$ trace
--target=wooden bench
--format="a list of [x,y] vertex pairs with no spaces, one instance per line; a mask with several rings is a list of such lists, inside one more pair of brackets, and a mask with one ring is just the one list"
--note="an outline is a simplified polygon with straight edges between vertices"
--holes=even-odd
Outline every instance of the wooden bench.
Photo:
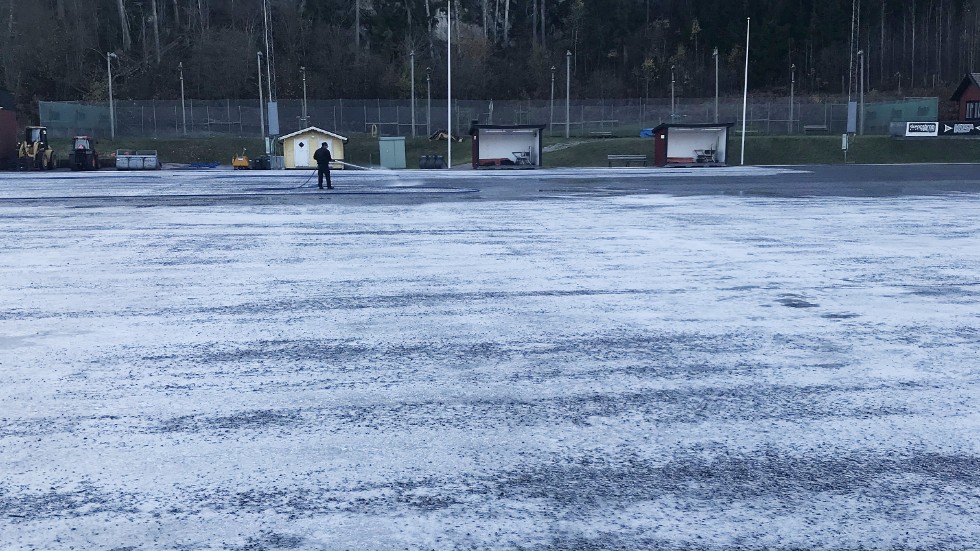
[[611,138],[612,136],[612,132],[610,131],[590,131],[589,133],[592,137],[603,138]]
[[804,125],[803,130],[804,134],[811,132],[828,132],[829,128],[825,125]]
[[648,160],[648,155],[626,154],[611,154],[607,156],[608,166],[612,168],[613,162],[625,162],[627,167],[633,162],[642,162],[643,166],[647,166]]

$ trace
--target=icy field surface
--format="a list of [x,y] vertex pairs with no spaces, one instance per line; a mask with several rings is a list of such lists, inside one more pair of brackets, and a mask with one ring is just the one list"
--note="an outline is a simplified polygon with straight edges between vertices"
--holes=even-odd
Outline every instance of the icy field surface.
[[872,199],[630,196],[551,198],[528,201],[441,201],[404,205],[309,204],[123,205],[0,205],[0,548],[49,550],[264,549],[977,549],[980,531],[980,195]]

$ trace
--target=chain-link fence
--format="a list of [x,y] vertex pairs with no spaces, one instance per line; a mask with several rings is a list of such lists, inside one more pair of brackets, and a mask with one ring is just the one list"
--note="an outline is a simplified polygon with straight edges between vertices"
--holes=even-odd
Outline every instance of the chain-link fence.
[[[640,130],[665,122],[690,123],[716,122],[715,99],[682,99],[673,102],[669,99],[580,100],[564,101],[454,100],[451,118],[453,132],[459,135],[466,133],[472,121],[495,124],[545,124],[551,136],[600,136],[636,136]],[[341,134],[362,133],[392,136],[426,136],[447,128],[447,101],[422,98],[415,102],[414,117],[411,100],[316,100],[307,102],[307,119],[303,121],[303,100],[279,100],[278,107],[280,136],[312,125]],[[179,101],[114,101],[115,133],[118,137],[160,138],[224,136],[257,137],[261,135],[259,102],[255,100]],[[788,97],[762,100],[751,99],[746,108],[746,131],[757,134],[845,133],[847,124],[847,103],[825,103],[796,99],[791,104]],[[62,138],[80,134],[110,136],[110,115],[108,102],[40,102],[40,119],[52,136]],[[865,104],[865,134],[887,134],[892,123],[938,120],[938,98],[910,98],[905,100]],[[736,128],[742,128],[742,99],[725,98],[718,103],[717,122],[736,122]]]

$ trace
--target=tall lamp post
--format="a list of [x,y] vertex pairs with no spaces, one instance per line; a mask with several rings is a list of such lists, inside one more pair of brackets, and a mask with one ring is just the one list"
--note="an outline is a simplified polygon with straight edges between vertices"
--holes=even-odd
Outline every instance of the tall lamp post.
[[713,55],[715,66],[715,92],[714,115],[714,121],[717,125],[719,121],[719,54],[717,46],[713,51]]
[[549,132],[553,133],[554,104],[555,92],[555,76],[556,68],[553,64],[551,67],[551,92],[550,107],[549,128]]
[[415,52],[413,48],[410,53],[411,64],[410,65],[411,95],[411,114],[412,138],[416,137],[416,111],[415,88]]
[[750,34],[750,26],[751,20],[747,17],[746,44],[745,61],[744,82],[743,101],[742,124],[741,157],[740,162],[741,166],[745,164],[745,154],[746,132],[748,78],[749,56]]
[[795,64],[791,64],[791,83],[789,113],[789,118],[788,133],[793,134],[794,110],[795,79]]
[[427,135],[430,136],[432,135],[431,130],[431,79],[432,67],[426,67],[427,96]]
[[673,64],[671,67],[671,121],[673,122],[676,116],[675,111],[675,67]]
[[185,95],[184,80],[182,66],[182,61],[178,65],[180,78],[181,96],[181,106],[183,122],[183,132],[185,136],[187,133],[186,115],[185,102]]
[[260,132],[263,142],[266,142],[265,137],[265,131],[264,108],[263,100],[262,77],[262,54],[259,50],[257,53],[258,79],[259,103],[260,125]]
[[447,0],[447,169],[451,169],[452,165],[452,69],[452,63],[451,56],[452,50],[451,43],[452,25],[451,8],[453,0]]
[[273,134],[278,135],[279,131],[278,110],[275,106],[275,92],[273,84],[274,75],[272,72],[273,51],[272,46],[268,0],[263,0],[262,4],[264,21],[265,60],[266,68],[266,78],[268,109],[269,137],[263,136],[265,144],[265,153],[271,156],[274,152],[274,147],[271,139]]
[[566,95],[565,138],[570,138],[570,87],[571,65],[572,54],[570,50],[567,50],[566,55]]
[[859,81],[860,85],[859,102],[860,100],[859,123],[859,134],[864,135],[865,108],[864,101],[864,50],[858,50],[860,77]]
[[109,106],[110,124],[110,135],[113,140],[115,139],[115,120],[113,96],[112,85],[111,60],[113,58],[117,58],[116,54],[112,52],[108,52],[106,57],[107,61],[108,83]]
[[306,73],[305,66],[301,66],[302,79],[303,91],[303,105],[301,121],[302,119],[302,125],[304,128],[308,127],[308,116],[307,93],[307,88]]

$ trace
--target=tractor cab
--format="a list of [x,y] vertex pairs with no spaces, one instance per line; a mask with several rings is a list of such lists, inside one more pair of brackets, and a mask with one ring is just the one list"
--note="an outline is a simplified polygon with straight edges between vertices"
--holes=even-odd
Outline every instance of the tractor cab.
[[47,128],[42,126],[29,126],[25,128],[25,136],[24,143],[32,146],[36,146],[43,149],[47,147],[48,137]]
[[94,149],[92,146],[92,140],[87,136],[77,136],[73,138],[73,143],[72,150],[90,150]]
[[74,171],[83,170],[98,170],[100,167],[100,161],[98,153],[94,150],[94,144],[95,140],[88,136],[74,136],[72,143],[72,148],[68,155],[70,168]]

